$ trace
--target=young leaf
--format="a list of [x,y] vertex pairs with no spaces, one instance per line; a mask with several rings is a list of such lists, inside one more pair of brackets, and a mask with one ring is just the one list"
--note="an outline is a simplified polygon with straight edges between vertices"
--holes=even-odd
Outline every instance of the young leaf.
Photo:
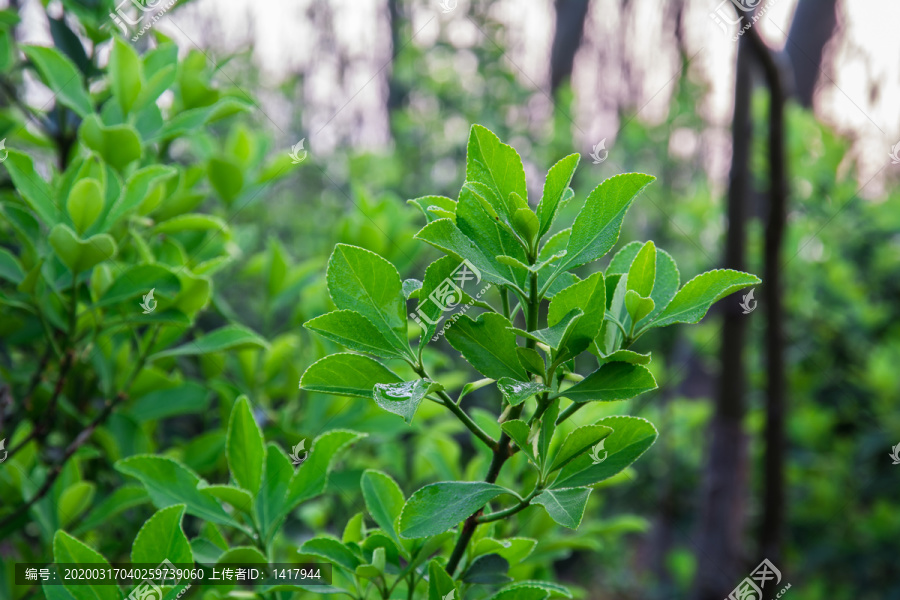
[[157,564],[167,560],[173,563],[193,564],[194,558],[190,544],[182,528],[182,520],[186,507],[182,504],[172,506],[159,510],[146,521],[137,533],[132,546],[131,559],[132,563],[150,563]]
[[544,474],[548,472],[547,467],[550,463],[549,456],[549,449],[553,434],[556,428],[556,423],[559,413],[559,399],[550,402],[541,419],[541,424],[538,439],[538,448],[537,450]]
[[117,252],[117,246],[113,238],[106,234],[97,234],[85,240],[80,239],[69,227],[63,224],[57,224],[50,232],[48,239],[56,254],[72,273],[83,273],[103,261],[112,258]]
[[329,537],[321,536],[305,541],[298,551],[303,554],[306,554],[323,558],[352,572],[359,566],[362,562],[349,548],[337,540]]
[[443,196],[426,196],[415,199],[407,200],[407,202],[416,206],[420,209],[426,218],[426,222],[429,223],[437,218],[435,210],[440,211],[443,213],[455,214],[456,208],[456,201]]
[[523,420],[509,420],[501,424],[501,428],[531,460],[535,464],[539,463],[535,457],[532,445],[529,441],[531,431],[528,425]]
[[533,499],[531,503],[542,505],[554,521],[568,528],[575,529],[581,524],[586,504],[591,492],[591,488],[555,488],[543,491]]
[[468,269],[466,265],[460,265],[460,261],[452,256],[444,256],[434,262],[426,268],[424,281],[418,295],[416,312],[410,313],[410,317],[417,319],[424,329],[421,338],[424,343],[433,336],[445,312],[444,308],[450,308],[456,306],[460,303],[468,303],[472,301],[471,297],[453,281],[453,286],[448,286],[448,280],[452,280],[454,273],[463,268]]
[[117,170],[122,171],[132,162],[141,158],[142,154],[141,140],[137,130],[131,124],[124,124],[105,126],[97,115],[90,115],[81,124],[79,131],[79,138],[87,147],[101,156],[105,162]]
[[381,332],[373,325],[371,321],[359,313],[351,310],[338,310],[319,316],[305,323],[304,327],[313,331],[352,350],[366,353],[385,358],[402,358],[403,354],[395,348]]
[[443,251],[460,262],[467,258],[481,273],[484,278],[494,284],[507,285],[512,285],[514,281],[509,279],[508,267],[501,267],[496,261],[493,256],[489,257],[449,219],[443,218],[429,223],[418,232],[415,237]]
[[266,463],[262,484],[256,498],[255,505],[257,518],[260,525],[260,529],[267,540],[271,539],[275,532],[281,516],[287,512],[286,503],[287,492],[294,473],[294,468],[287,454],[280,447],[271,442],[267,446]]
[[553,397],[563,396],[574,402],[579,403],[593,401],[611,401],[626,400],[657,387],[656,382],[649,370],[644,366],[618,362],[604,364],[584,379],[571,387],[557,393]]
[[120,38],[115,37],[109,59],[108,71],[113,95],[119,103],[123,115],[127,115],[141,91],[143,74],[142,63],[136,51]]
[[653,241],[648,241],[638,252],[631,264],[628,273],[628,289],[635,291],[640,297],[650,297],[654,284],[656,276],[656,249]]
[[573,225],[571,235],[568,241],[566,256],[559,261],[556,270],[556,274],[593,261],[606,254],[616,243],[623,218],[634,199],[655,177],[638,173],[628,173],[612,177],[604,181],[591,192]]
[[57,518],[61,527],[67,527],[90,506],[95,494],[96,488],[95,484],[85,481],[79,481],[72,484],[65,489],[60,496],[57,505]]
[[262,480],[263,469],[265,457],[265,441],[252,413],[247,396],[241,396],[235,403],[232,409],[226,437],[226,453],[231,474],[239,486],[249,491],[254,495],[259,491]]
[[428,600],[458,600],[456,594],[458,591],[453,579],[446,571],[439,561],[435,559],[430,562],[428,568]]
[[661,327],[676,323],[697,323],[703,318],[713,303],[726,296],[739,290],[761,283],[759,278],[750,274],[732,270],[717,269],[697,276],[684,285],[656,319],[649,324],[650,327]]
[[373,398],[374,387],[378,384],[386,384],[399,383],[403,381],[399,376],[375,360],[358,354],[339,353],[327,356],[312,364],[304,373],[300,381],[300,389],[330,394]]
[[595,424],[578,427],[567,436],[555,457],[549,472],[555,471],[565,466],[572,460],[578,456],[589,450],[602,440],[609,436],[613,432],[610,427]]
[[[625,295],[625,306],[632,323],[636,323],[652,312],[655,306],[654,302],[651,298],[643,297],[633,289],[628,289]],[[628,282],[630,286],[630,278]]]
[[379,527],[386,532],[400,549],[404,549],[404,545],[397,534],[395,523],[402,511],[405,499],[397,483],[388,475],[379,471],[368,469],[363,474],[361,478],[362,493],[368,510]]
[[511,406],[515,406],[521,403],[535,395],[549,389],[543,384],[539,382],[524,382],[509,378],[502,378],[497,382],[497,386],[507,403]]
[[[567,313],[560,321],[550,327],[536,331],[530,332],[516,328],[509,328],[520,336],[531,339],[546,345],[555,350],[558,350],[564,346],[570,337],[584,313],[580,308],[574,308]],[[586,341],[584,347],[588,346]]]
[[521,347],[517,347],[516,351],[520,362],[528,372],[538,375],[545,379],[546,376],[546,365],[543,359],[537,351],[531,348]]
[[425,486],[414,493],[407,501],[402,510],[399,521],[400,536],[404,538],[421,538],[439,534],[445,532],[483,507],[486,503],[500,495],[507,494],[517,495],[512,491],[497,485],[483,482],[442,482]]
[[529,242],[535,238],[539,229],[539,223],[537,218],[530,208],[518,208],[513,215],[512,220],[514,226],[517,232],[521,235],[523,239]]
[[527,189],[524,168],[520,157],[512,147],[502,143],[494,133],[480,125],[472,125],[467,147],[466,180],[483,183],[491,188],[499,202],[495,209],[499,212],[504,211],[508,218],[513,212],[506,203],[510,194],[514,192],[522,198],[527,198]]
[[510,321],[498,313],[482,313],[475,321],[463,314],[446,332],[447,341],[476,369],[487,377],[497,379],[508,377],[519,380],[526,380],[528,376],[518,359],[515,333],[511,329]]
[[570,311],[576,308],[582,310],[584,314],[575,325],[571,333],[570,339],[573,344],[577,344],[587,341],[588,343],[597,337],[603,322],[606,305],[604,276],[600,271],[562,290],[555,295],[549,305],[547,321],[551,326],[561,322]]
[[482,538],[475,543],[472,553],[473,556],[478,556],[486,554],[497,554],[504,558],[512,565],[518,564],[531,554],[537,544],[537,539],[519,537],[500,540],[492,538]]
[[99,181],[93,178],[86,178],[78,181],[72,188],[67,199],[67,210],[79,235],[84,233],[97,219],[103,208],[103,192]]
[[407,424],[411,423],[419,406],[426,396],[433,391],[444,389],[438,383],[421,379],[415,381],[387,384],[378,383],[374,387],[373,396],[376,403],[382,408],[403,418]]
[[201,481],[198,485],[198,490],[210,497],[224,502],[230,505],[234,508],[246,514],[252,514],[253,506],[253,496],[245,489],[229,485],[209,485],[205,481]]
[[569,185],[580,160],[580,154],[572,154],[560,160],[549,170],[544,184],[542,196],[537,208],[537,215],[540,221],[539,238],[544,236],[548,232],[554,221],[564,194]]
[[597,464],[589,454],[583,454],[574,459],[562,469],[557,479],[551,487],[557,489],[592,485],[616,475],[635,461],[653,444],[658,434],[656,429],[648,420],[631,416],[614,416],[599,420],[596,424],[612,428],[614,432],[604,439],[604,448],[607,452],[606,457]]
[[398,352],[411,358],[407,336],[407,320],[400,276],[395,267],[385,259],[370,251],[353,246],[338,243],[329,260],[326,278],[329,292],[335,304],[339,309],[355,311],[368,319],[382,334]]

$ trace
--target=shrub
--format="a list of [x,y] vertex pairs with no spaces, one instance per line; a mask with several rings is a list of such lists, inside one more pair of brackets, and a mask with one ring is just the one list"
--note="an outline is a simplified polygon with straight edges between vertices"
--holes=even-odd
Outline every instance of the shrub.
[[[729,270],[714,270],[695,277],[682,286],[674,259],[651,242],[630,242],[617,252],[605,270],[580,279],[573,271],[606,255],[616,243],[625,213],[653,176],[630,172],[607,179],[590,193],[572,225],[548,237],[560,208],[575,197],[569,185],[580,156],[569,155],[550,168],[536,211],[528,205],[524,168],[518,154],[487,129],[475,125],[469,137],[465,180],[457,200],[432,195],[414,200],[429,222],[415,236],[446,254],[428,267],[422,280],[402,280],[394,265],[371,251],[348,245],[337,245],[328,263],[327,286],[337,310],[308,321],[305,326],[353,351],[329,355],[310,366],[301,378],[301,388],[313,392],[367,398],[410,423],[424,400],[443,406],[471,431],[478,452],[471,462],[488,464],[484,481],[447,481],[428,484],[407,497],[388,474],[368,469],[360,482],[370,521],[359,515],[350,521],[341,540],[320,535],[304,543],[300,551],[335,564],[335,585],[352,597],[364,598],[372,588],[384,599],[398,590],[435,598],[469,597],[472,585],[480,596],[501,585],[494,598],[540,598],[569,592],[553,582],[511,581],[506,571],[532,551],[536,541],[501,535],[500,522],[536,504],[561,526],[578,528],[593,486],[623,471],[652,445],[658,433],[650,422],[634,416],[610,416],[568,431],[560,426],[588,403],[627,400],[657,387],[649,368],[650,355],[631,348],[645,332],[677,323],[698,323],[716,300],[761,281],[756,276]],[[484,378],[466,383],[454,399],[429,369],[423,351],[442,337]],[[473,418],[462,405],[466,395],[494,385],[497,423]],[[419,330],[419,345],[411,347],[406,301],[418,301],[412,316]],[[483,286],[476,295],[462,289],[470,279]],[[516,458],[516,472],[503,479],[504,465]],[[575,369],[593,360],[597,366],[582,376]],[[461,308],[438,329],[446,311]],[[396,372],[383,363],[394,361]]]

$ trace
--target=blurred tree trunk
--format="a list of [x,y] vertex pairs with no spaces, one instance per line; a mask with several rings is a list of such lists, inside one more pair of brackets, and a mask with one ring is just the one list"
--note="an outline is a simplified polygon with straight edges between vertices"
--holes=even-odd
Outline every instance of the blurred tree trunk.
[[584,25],[589,5],[589,0],[555,0],[556,24],[550,59],[551,75],[551,95],[555,95],[557,89],[572,73],[575,55],[581,43]]
[[837,8],[838,0],[799,0],[785,46],[785,50],[793,67],[794,81],[794,94],[801,105],[811,109],[815,89],[824,56],[824,48],[835,32],[837,21]]
[[[693,588],[695,600],[723,600],[741,579],[741,536],[743,528],[744,502],[747,497],[747,443],[742,424],[745,411],[744,398],[745,378],[743,360],[747,319],[735,301],[722,304],[723,320],[721,355],[722,367],[709,435],[708,460],[701,504],[700,538],[696,548],[698,568]],[[745,35],[738,43],[732,135],[732,160],[729,174],[725,268],[745,270],[746,218],[750,181],[749,162],[752,134],[750,99],[752,87],[749,40]]]
[[[402,108],[405,103],[408,92],[405,86],[397,80],[393,63],[389,72],[388,83],[387,112],[389,126],[392,138],[396,139],[393,122],[393,113]],[[391,37],[391,62],[395,62],[400,46],[400,35],[403,19],[399,0],[387,0],[387,4]]]
[[785,72],[789,70],[786,59],[769,48],[754,30],[750,34],[754,51],[761,65],[769,92],[768,156],[770,188],[764,247],[763,298],[766,314],[765,344],[767,381],[763,506],[763,517],[759,533],[759,555],[779,564],[785,526],[784,464],[786,460],[785,421],[784,399],[786,382],[783,351],[784,343],[782,296],[782,275],[781,252],[787,209],[787,159],[785,151]]

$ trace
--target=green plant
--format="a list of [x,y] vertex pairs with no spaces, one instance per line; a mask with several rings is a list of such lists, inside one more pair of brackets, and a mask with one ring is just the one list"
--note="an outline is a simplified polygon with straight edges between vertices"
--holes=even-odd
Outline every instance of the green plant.
[[[605,256],[616,244],[624,214],[653,176],[631,173],[608,178],[589,194],[572,226],[547,237],[561,207],[575,196],[569,185],[580,156],[569,155],[550,168],[536,212],[529,206],[523,165],[517,152],[477,124],[470,129],[465,180],[457,200],[434,196],[414,200],[429,223],[415,236],[447,254],[427,267],[423,280],[402,280],[394,265],[371,251],[339,244],[330,257],[327,273],[328,290],[337,310],[308,321],[306,327],[354,351],[327,356],[307,368],[300,385],[306,391],[367,398],[410,423],[424,400],[444,406],[472,433],[477,451],[473,464],[486,457],[488,469],[483,481],[446,481],[426,485],[407,498],[389,475],[371,470],[362,477],[362,491],[375,529],[368,529],[362,514],[352,518],[341,541],[322,535],[304,543],[300,551],[332,561],[343,576],[343,590],[352,597],[365,599],[372,588],[384,599],[404,587],[409,598],[427,587],[428,598],[443,598],[472,586],[507,584],[507,568],[533,550],[532,543],[482,534],[529,506],[540,505],[557,523],[574,529],[579,526],[592,486],[621,472],[651,446],[658,434],[650,422],[634,416],[611,416],[562,434],[560,426],[589,402],[626,400],[657,387],[649,368],[650,355],[630,349],[645,332],[670,324],[699,322],[715,301],[761,281],[751,274],[719,269],[699,275],[682,286],[674,260],[651,242],[626,244],[604,270],[581,279],[572,272]],[[437,325],[444,309],[448,282],[461,269],[493,289],[492,304],[457,287],[453,300],[484,311],[475,318],[457,312],[442,329],[447,340],[483,378],[464,385],[455,400],[428,368],[425,347],[438,340]],[[475,420],[461,403],[468,394],[495,384],[499,429],[485,419]],[[531,581],[508,583],[495,598],[539,598],[569,592],[553,583]],[[418,299],[419,345],[411,348],[406,303]],[[527,457],[508,485],[498,485],[505,464],[515,456]],[[576,361],[596,360],[598,367],[583,377],[576,372]],[[397,373],[366,354],[397,363]]]

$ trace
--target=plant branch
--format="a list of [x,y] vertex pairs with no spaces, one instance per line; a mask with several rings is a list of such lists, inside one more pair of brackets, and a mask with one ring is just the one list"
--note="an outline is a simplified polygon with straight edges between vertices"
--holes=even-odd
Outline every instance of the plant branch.
[[515,505],[506,509],[494,512],[489,514],[476,517],[476,522],[480,524],[487,523],[502,519],[515,514],[528,507],[531,501],[541,490],[539,486],[536,486],[534,490],[525,498]]

